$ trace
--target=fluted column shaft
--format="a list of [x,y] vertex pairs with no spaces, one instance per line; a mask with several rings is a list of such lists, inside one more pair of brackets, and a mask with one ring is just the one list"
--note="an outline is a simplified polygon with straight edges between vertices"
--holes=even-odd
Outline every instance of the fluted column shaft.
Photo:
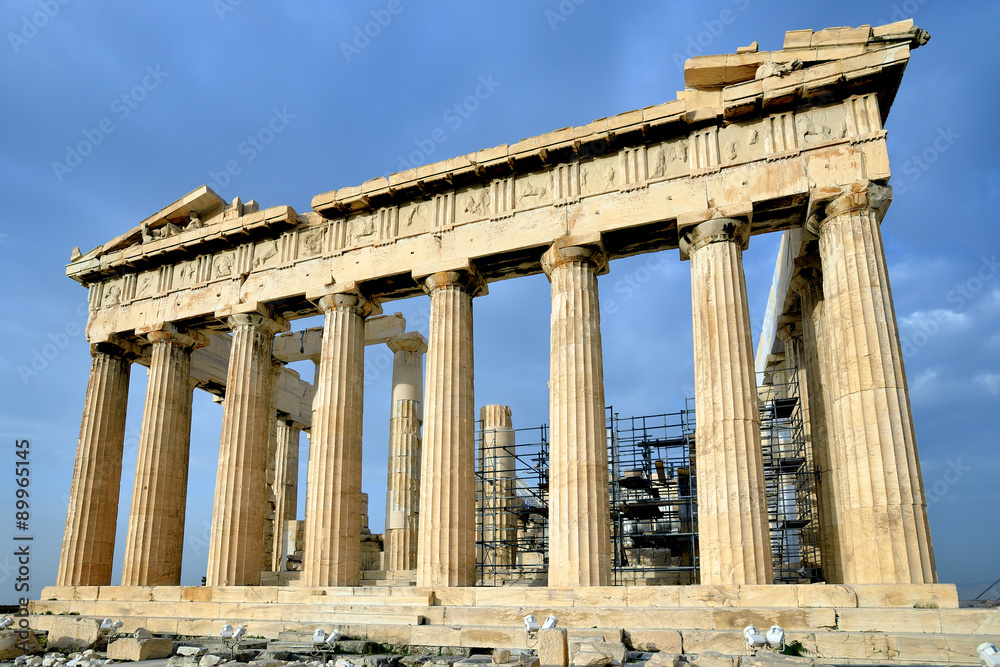
[[838,516],[852,557],[843,561],[844,583],[931,583],[937,580],[927,518],[925,498],[902,355],[879,225],[878,211],[889,201],[890,189],[873,183],[845,188],[813,222],[822,261],[824,302],[831,321],[838,325],[825,328],[823,341],[829,372],[831,401],[842,477]]
[[721,218],[703,222],[685,232],[683,247],[690,257],[691,267],[696,410],[696,465],[699,532],[700,575],[702,584],[772,584],[773,574],[761,449],[758,402],[742,256],[749,228],[743,220]]
[[171,327],[151,332],[147,335],[152,347],[151,359],[139,446],[122,577],[122,586],[180,585],[188,474],[193,385],[190,375],[192,349],[205,343],[204,338],[186,335]]
[[516,535],[517,523],[512,504],[516,492],[515,459],[516,435],[512,425],[511,410],[509,406],[493,404],[484,406],[480,410],[481,430],[480,437],[479,464],[483,479],[483,489],[476,497],[482,499],[484,513],[481,523],[481,533],[478,537],[484,543],[478,560],[500,567],[508,567],[516,564]]
[[427,358],[420,487],[417,571],[417,585],[423,587],[472,586],[476,581],[474,434],[475,427],[473,331],[473,297],[482,292],[486,285],[472,266],[468,270],[436,272],[423,279],[423,287],[430,295],[431,307]]
[[227,380],[206,581],[209,586],[259,585],[260,581],[267,491],[266,482],[266,467],[273,415],[270,395],[272,370],[271,353],[274,334],[288,326],[284,320],[253,311],[230,315],[225,319],[233,332]]
[[277,419],[277,443],[275,479],[275,520],[272,551],[272,571],[281,571],[285,570],[284,555],[284,534],[286,522],[296,519],[298,496],[298,477],[299,443],[302,428],[300,424],[286,419]]
[[423,383],[423,360],[428,346],[419,333],[395,337],[387,343],[394,353],[390,422],[385,534],[384,540],[385,566],[388,571],[413,570],[417,565],[417,534],[419,515],[419,504]]
[[823,339],[827,324],[824,317],[821,281],[811,269],[809,274],[801,273],[793,280],[792,287],[799,296],[802,325],[802,338],[797,361],[804,374],[799,377],[800,386],[805,386],[808,411],[805,428],[817,474],[814,478],[816,487],[818,531],[818,543],[824,580],[830,583],[843,583],[842,560],[848,555],[841,540],[837,512],[840,469],[835,457],[836,451],[833,445],[829,396],[830,379],[826,377],[830,365],[820,362],[821,348],[818,342]]
[[599,242],[589,245],[572,245],[572,241],[558,241],[542,257],[542,266],[551,282],[551,303],[549,407],[550,420],[549,507],[549,562],[548,583],[550,587],[601,586],[610,584],[612,558],[603,366],[597,274],[606,271],[607,261]]
[[85,401],[58,573],[57,586],[110,586],[118,507],[131,361],[124,350],[114,345],[103,343],[91,345],[92,361]]
[[265,478],[267,496],[262,545],[262,556],[261,571],[275,571],[274,566],[275,561],[280,559],[280,554],[276,555],[274,549],[276,538],[281,532],[276,514],[278,502],[279,485],[277,481],[278,428],[277,411],[277,396],[279,383],[284,364],[279,360],[272,358],[269,416],[271,414],[270,425],[270,431],[268,440],[267,463]]
[[326,316],[313,415],[311,449],[309,458],[302,582],[310,586],[357,586],[360,579],[362,436],[364,377],[365,318],[378,307],[357,292],[341,292],[318,298],[318,305]]

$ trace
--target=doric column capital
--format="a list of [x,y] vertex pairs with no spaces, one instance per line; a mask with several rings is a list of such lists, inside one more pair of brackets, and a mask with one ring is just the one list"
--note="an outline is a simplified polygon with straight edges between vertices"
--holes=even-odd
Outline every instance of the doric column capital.
[[191,350],[209,346],[209,342],[206,336],[197,332],[186,332],[171,323],[160,323],[155,325],[135,329],[137,335],[143,336],[151,343],[165,343]]
[[423,288],[426,293],[432,294],[437,290],[445,287],[458,286],[474,297],[487,294],[488,290],[486,282],[469,258],[462,261],[430,265],[413,269],[412,276]]
[[879,221],[883,218],[892,198],[892,187],[867,180],[843,186],[820,188],[813,189],[810,193],[809,211],[805,226],[808,232],[820,237],[825,222],[835,217],[867,209],[874,213]]
[[215,317],[224,322],[233,330],[243,327],[252,327],[260,329],[272,335],[289,330],[290,326],[287,320],[275,314],[264,304],[257,302],[251,302],[226,307],[215,312]]
[[731,242],[739,246],[741,250],[745,250],[748,246],[750,227],[748,219],[740,217],[722,217],[708,220],[687,227],[680,233],[679,244],[682,259],[688,259],[699,249],[713,243],[722,242]]
[[803,335],[803,331],[799,325],[794,323],[788,323],[781,326],[776,330],[775,334],[778,340],[784,344],[787,344],[794,339],[801,339]]
[[99,354],[109,355],[115,357],[121,357],[129,361],[133,361],[144,356],[141,346],[132,341],[116,335],[112,335],[103,340],[91,341],[90,347],[92,356]]
[[550,277],[553,270],[560,266],[571,263],[588,263],[594,267],[598,276],[608,272],[608,260],[600,234],[590,234],[583,236],[568,236],[557,239],[542,256],[541,261],[542,268],[546,275]]
[[387,341],[387,346],[394,352],[407,351],[422,354],[426,353],[427,349],[427,342],[423,335],[418,332],[408,332],[398,336],[394,336]]
[[789,285],[789,289],[801,297],[810,293],[822,291],[822,272],[817,268],[810,267],[797,271],[790,280]]
[[307,299],[315,304],[324,314],[339,308],[351,310],[364,318],[383,313],[379,300],[368,295],[356,281],[348,281],[343,283],[330,285],[318,291],[307,293]]

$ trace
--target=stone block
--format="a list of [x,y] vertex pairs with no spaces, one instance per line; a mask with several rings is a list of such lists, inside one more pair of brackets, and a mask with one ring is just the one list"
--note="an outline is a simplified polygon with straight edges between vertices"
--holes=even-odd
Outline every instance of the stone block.
[[940,610],[942,631],[947,634],[986,635],[1000,635],[1000,611],[993,609],[962,609],[952,610]]
[[588,643],[604,641],[602,635],[594,631],[595,632],[584,634],[579,634],[575,635],[571,634],[568,635],[568,657],[571,662],[577,653],[581,650],[581,646]]
[[472,648],[482,648],[501,647],[510,648],[524,645],[526,638],[524,628],[494,627],[480,626],[476,627],[461,627],[461,646]]
[[858,606],[857,594],[848,586],[828,584],[795,585],[797,592],[798,606],[802,608],[824,607],[843,608],[853,608]]
[[681,662],[686,666],[687,662],[681,660],[682,656],[676,653],[661,652],[653,654],[645,662],[645,667],[681,667]]
[[13,660],[19,656],[37,653],[42,650],[34,631],[26,631],[4,630],[0,632],[0,660],[5,661]]
[[189,646],[179,646],[176,651],[177,655],[184,656],[200,656],[207,653],[207,649],[203,647]]
[[728,655],[715,651],[704,651],[693,657],[690,663],[691,667],[739,667],[740,659],[739,655]]
[[588,651],[580,651],[574,658],[570,664],[576,667],[604,667],[611,664],[611,658],[603,653]]
[[796,656],[788,656],[774,653],[762,650],[757,652],[755,656],[743,656],[740,660],[740,667],[813,667],[815,662],[812,658]]
[[413,626],[410,633],[412,644],[423,646],[461,646],[461,628],[442,626]]
[[903,584],[881,585],[851,585],[858,598],[858,607],[908,607],[946,609],[958,608],[958,599],[956,587],[950,584]]
[[727,653],[731,655],[739,655],[745,652],[745,640],[742,634],[742,625],[738,630],[728,631],[700,630],[681,630],[683,649],[684,654],[701,654],[705,652],[713,652]]
[[859,608],[857,609],[843,609],[839,611],[837,622],[838,629],[848,632],[914,633],[940,633],[942,630],[940,613],[935,609],[885,609]]
[[73,617],[52,619],[49,624],[48,649],[58,651],[87,649],[97,642],[100,636],[99,623],[96,619]]
[[569,661],[568,648],[568,634],[565,628],[558,628],[544,629],[540,630],[538,636],[538,654],[540,667],[567,667]]
[[650,630],[625,630],[625,642],[635,650],[653,652],[682,653],[681,633],[674,630]]
[[[586,637],[591,639],[592,641],[599,637],[606,641],[623,642],[623,630],[616,628],[566,628],[569,640],[582,638]],[[559,622],[562,623],[561,617]]]
[[634,607],[680,607],[680,586],[656,586],[646,587],[628,586],[627,591],[627,605]]
[[628,651],[624,643],[616,642],[593,641],[591,642],[584,642],[580,644],[579,652],[595,652],[604,654],[620,665],[624,665],[627,660],[627,655]]
[[169,658],[167,662],[167,667],[199,667],[199,656],[190,656],[176,655]]
[[108,646],[107,655],[108,659],[127,661],[139,661],[165,658],[171,655],[173,648],[172,640],[164,638],[137,639],[133,637],[127,637],[113,642]]

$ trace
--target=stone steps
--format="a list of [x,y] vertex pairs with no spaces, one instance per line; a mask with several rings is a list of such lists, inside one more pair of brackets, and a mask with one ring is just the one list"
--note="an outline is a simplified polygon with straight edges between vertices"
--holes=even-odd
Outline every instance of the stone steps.
[[751,623],[762,629],[776,623],[785,628],[789,640],[799,640],[814,656],[844,664],[896,661],[913,663],[976,664],[974,649],[980,642],[1000,638],[1000,611],[993,609],[958,609],[953,587],[866,587],[818,586],[726,587],[615,587],[580,589],[516,588],[475,588],[429,589],[366,586],[357,588],[219,587],[44,589],[41,602],[32,603],[32,621],[40,631],[72,611],[91,618],[122,617],[125,632],[141,626],[158,633],[215,636],[224,622],[246,622],[249,634],[284,641],[309,642],[314,628],[339,629],[346,637],[386,644],[473,648],[524,648],[531,645],[523,628],[523,617],[530,612],[540,619],[552,613],[561,626],[591,634],[622,631],[634,647],[655,645],[661,651],[697,653],[703,651],[743,652],[742,628]]

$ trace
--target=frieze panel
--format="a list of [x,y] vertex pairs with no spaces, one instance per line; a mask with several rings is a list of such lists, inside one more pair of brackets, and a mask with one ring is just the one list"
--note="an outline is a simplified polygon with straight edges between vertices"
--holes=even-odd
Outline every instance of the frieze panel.
[[456,223],[461,224],[485,219],[489,217],[491,209],[491,187],[475,186],[458,191],[455,195],[456,203],[454,218]]
[[591,160],[580,164],[581,193],[583,196],[601,194],[617,189],[619,178],[618,170],[620,159],[616,154]]
[[158,286],[160,281],[159,270],[156,269],[144,272],[140,274],[136,275],[134,289],[130,299],[139,299],[151,296],[159,292]]
[[271,239],[260,242],[256,245],[253,254],[253,270],[260,270],[275,267],[281,265],[281,246],[283,241],[283,237],[278,239]]
[[815,107],[795,114],[796,138],[800,149],[811,145],[841,140],[847,136],[848,130],[847,118],[844,109],[840,104],[835,106]]
[[434,203],[426,201],[414,201],[398,209],[398,233],[399,237],[411,236],[431,231],[435,223]]
[[742,163],[762,159],[765,155],[764,141],[761,135],[761,125],[757,120],[749,123],[737,123],[723,127],[719,131],[719,141],[723,165]]
[[549,172],[527,174],[517,178],[515,188],[515,203],[517,209],[527,209],[550,204],[552,200],[552,190],[551,177]]
[[[299,259],[304,259],[316,256],[322,253],[323,249],[325,229],[324,227],[316,227],[302,230],[299,236],[299,247],[297,255]],[[347,225],[343,225],[346,230]]]
[[652,145],[647,148],[648,175],[651,180],[666,178],[671,178],[687,174],[689,170],[688,157],[689,138],[685,137],[681,139],[668,141]]

